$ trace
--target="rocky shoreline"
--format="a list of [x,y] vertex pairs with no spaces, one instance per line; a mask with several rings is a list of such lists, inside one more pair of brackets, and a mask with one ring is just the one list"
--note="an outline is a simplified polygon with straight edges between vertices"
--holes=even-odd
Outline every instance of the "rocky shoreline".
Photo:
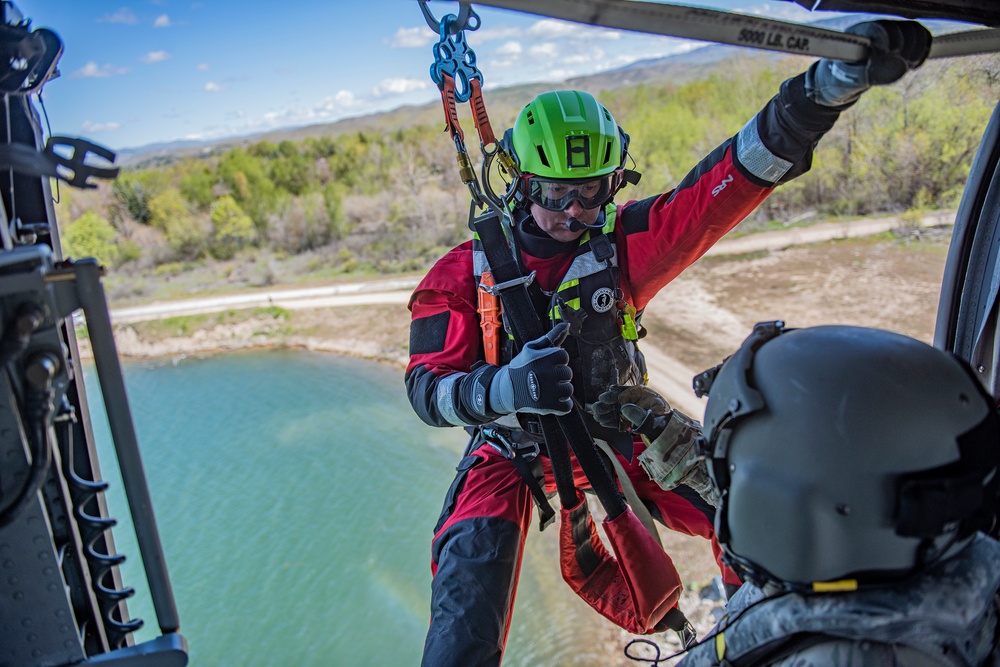
[[[364,320],[367,309],[358,307],[320,309],[295,315],[290,322],[264,314],[248,315],[247,319],[230,323],[217,324],[194,330],[188,335],[151,335],[139,324],[121,324],[112,326],[119,356],[124,359],[183,358],[257,349],[297,349],[355,357],[385,363],[404,368],[407,362],[408,331],[405,326],[409,315],[405,308],[394,309],[390,316],[380,315],[381,321],[393,323],[380,329],[377,335],[363,326],[351,326]],[[84,359],[93,358],[89,339],[79,336],[80,357]]]

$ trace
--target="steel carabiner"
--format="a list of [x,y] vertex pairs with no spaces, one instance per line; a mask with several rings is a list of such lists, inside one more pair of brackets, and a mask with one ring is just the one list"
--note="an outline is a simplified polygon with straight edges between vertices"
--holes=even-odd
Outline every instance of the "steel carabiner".
[[450,14],[444,15],[440,21],[435,19],[428,6],[428,0],[418,0],[427,25],[437,33],[442,33],[442,39],[446,34],[455,35],[464,30],[477,30],[481,24],[480,18],[472,8],[471,3],[465,0],[460,0],[460,10],[457,16]]

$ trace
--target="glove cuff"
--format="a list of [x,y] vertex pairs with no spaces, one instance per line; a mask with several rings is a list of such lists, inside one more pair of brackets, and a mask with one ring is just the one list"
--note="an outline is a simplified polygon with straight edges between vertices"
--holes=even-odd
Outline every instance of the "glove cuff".
[[505,415],[515,412],[514,392],[508,365],[496,369],[495,373],[490,376],[488,386],[488,399],[487,404],[490,410],[499,415]]
[[855,64],[823,58],[811,65],[805,75],[804,85],[806,97],[815,103],[827,107],[842,109],[856,102],[870,86],[868,79],[866,62]]
[[460,399],[463,406],[470,412],[481,418],[484,423],[490,421],[503,414],[491,408],[490,393],[490,388],[501,368],[481,361],[467,374],[462,378],[459,390]]

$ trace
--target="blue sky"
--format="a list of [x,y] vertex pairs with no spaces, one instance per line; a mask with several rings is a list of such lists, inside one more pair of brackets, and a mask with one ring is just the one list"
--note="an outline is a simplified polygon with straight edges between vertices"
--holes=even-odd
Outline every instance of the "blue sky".
[[[15,0],[15,5],[35,28],[53,29],[65,42],[59,77],[45,85],[43,98],[53,133],[87,138],[117,151],[162,141],[215,139],[328,121],[435,99],[438,94],[428,75],[437,36],[425,23],[416,0],[276,0]],[[657,36],[601,29],[474,5],[483,22],[479,30],[465,33],[488,88],[532,81],[558,81],[692,48],[693,43]],[[810,14],[793,4],[774,0],[709,0],[693,3],[792,20],[810,20]],[[435,1],[429,4],[436,17],[458,11],[458,2]]]

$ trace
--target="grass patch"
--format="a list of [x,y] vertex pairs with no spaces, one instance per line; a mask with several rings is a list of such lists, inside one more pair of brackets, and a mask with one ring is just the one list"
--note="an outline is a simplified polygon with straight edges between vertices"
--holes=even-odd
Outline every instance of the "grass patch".
[[699,259],[698,263],[703,266],[710,267],[716,265],[735,262],[759,260],[770,256],[772,251],[768,249],[749,251],[749,252],[733,254],[715,255],[706,255]]
[[215,313],[173,317],[136,323],[132,326],[143,339],[158,340],[174,337],[189,337],[196,331],[209,329],[219,326],[232,325],[259,319],[268,319],[278,322],[287,322],[290,318],[290,313],[285,309],[275,306],[257,308],[222,311]]

